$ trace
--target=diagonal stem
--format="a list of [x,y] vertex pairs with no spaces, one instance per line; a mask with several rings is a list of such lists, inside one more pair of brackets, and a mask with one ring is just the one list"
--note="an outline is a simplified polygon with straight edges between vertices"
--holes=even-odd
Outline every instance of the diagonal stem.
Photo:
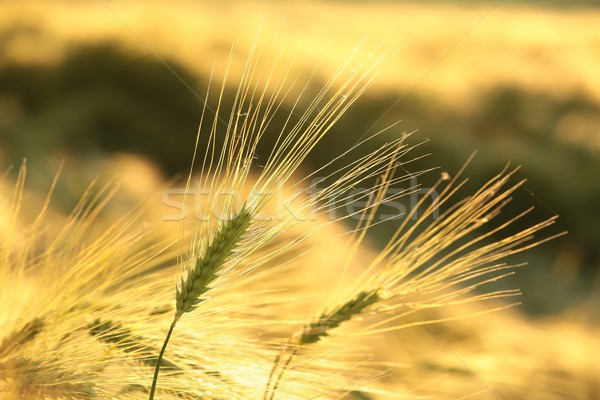
[[169,341],[172,333],[176,323],[174,320],[171,324],[164,342],[158,357],[154,373],[152,385],[149,397],[149,400],[153,400],[158,378],[160,368],[162,361],[163,356]]

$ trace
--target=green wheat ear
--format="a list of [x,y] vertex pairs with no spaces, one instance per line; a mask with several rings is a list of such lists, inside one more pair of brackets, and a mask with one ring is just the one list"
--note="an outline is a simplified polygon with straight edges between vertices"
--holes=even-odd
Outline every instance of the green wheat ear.
[[193,268],[189,271],[185,280],[182,278],[180,287],[177,288],[176,295],[176,308],[174,320],[176,322],[180,319],[183,314],[193,311],[199,304],[207,299],[200,297],[209,290],[211,285],[216,279],[220,270],[224,263],[231,254],[250,225],[251,219],[251,214],[247,207],[243,206],[229,221],[223,223],[212,239],[203,256],[198,257]]
[[213,282],[217,279],[225,263],[239,245],[244,235],[251,224],[252,214],[249,208],[245,204],[230,220],[222,222],[217,231],[213,236],[203,254],[196,259],[192,267],[188,272],[187,276],[181,280],[181,284],[176,290],[176,307],[175,314],[160,352],[157,359],[149,400],[154,399],[158,376],[163,356],[174,328],[181,317],[197,308],[199,304],[207,299],[202,296],[209,291]]
[[43,330],[45,324],[43,318],[35,318],[27,323],[21,328],[8,335],[0,344],[0,356],[6,355],[15,349],[35,339],[39,333]]
[[[345,303],[332,311],[324,313],[315,321],[306,326],[303,330],[289,354],[284,353],[289,349],[286,345],[282,353],[278,354],[274,361],[263,396],[263,400],[274,400],[277,391],[285,373],[294,358],[302,346],[309,344],[316,343],[324,337],[329,335],[329,331],[338,327],[343,323],[364,312],[367,308],[381,300],[378,290],[371,290],[369,291],[362,291]],[[280,374],[276,374],[278,368]]]
[[368,307],[379,301],[380,297],[377,291],[363,291],[347,302],[340,307],[328,313],[322,314],[319,319],[306,327],[303,332],[298,341],[298,345],[308,344],[318,342],[322,337],[327,336],[329,331],[338,327],[341,323],[349,320],[354,316],[362,313]]

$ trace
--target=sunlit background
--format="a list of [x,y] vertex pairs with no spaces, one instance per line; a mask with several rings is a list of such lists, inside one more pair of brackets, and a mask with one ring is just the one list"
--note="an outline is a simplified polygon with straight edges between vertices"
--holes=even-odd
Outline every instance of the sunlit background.
[[[527,340],[538,335],[556,336],[555,348],[570,340],[586,341],[586,332],[596,331],[600,316],[600,61],[600,2],[595,0],[565,1],[401,1],[243,2],[81,0],[77,1],[0,1],[0,167],[3,171],[27,158],[30,186],[46,192],[61,162],[65,159],[64,178],[55,195],[56,206],[66,211],[73,206],[89,179],[121,177],[131,198],[140,198],[158,190],[162,183],[188,169],[208,83],[222,84],[229,58],[246,59],[255,39],[294,52],[294,73],[316,73],[308,90],[316,92],[362,42],[361,52],[383,49],[390,52],[375,84],[335,126],[330,140],[322,143],[307,163],[319,166],[362,137],[401,121],[377,139],[382,143],[391,137],[414,131],[411,142],[425,142],[414,155],[432,154],[407,167],[412,170],[440,166],[421,182],[424,186],[438,179],[440,171],[456,172],[474,151],[478,152],[467,173],[475,188],[509,163],[523,167],[517,175],[529,180],[515,195],[515,209],[535,206],[535,220],[560,214],[555,232],[568,231],[569,235],[514,259],[530,264],[504,285],[524,291],[514,317],[531,323]],[[589,338],[589,352],[574,357],[572,363],[585,363],[587,358],[600,356],[598,342]],[[238,63],[228,73],[225,97],[231,97],[240,73]],[[591,377],[580,398],[598,398],[600,389]],[[374,248],[387,234],[382,228],[370,239]],[[491,334],[480,327],[482,337]]]

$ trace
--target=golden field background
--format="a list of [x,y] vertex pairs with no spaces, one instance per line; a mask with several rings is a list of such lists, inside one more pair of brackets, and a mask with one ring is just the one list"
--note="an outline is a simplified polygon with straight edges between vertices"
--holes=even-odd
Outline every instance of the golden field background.
[[[600,312],[599,204],[600,192],[600,52],[600,9],[591,7],[557,8],[518,4],[491,3],[313,2],[228,1],[217,4],[189,1],[9,1],[0,3],[0,164],[3,169],[28,156],[31,186],[42,194],[47,188],[61,158],[68,160],[55,197],[57,215],[67,211],[90,179],[118,175],[124,182],[112,216],[161,189],[168,179],[188,166],[202,103],[209,75],[219,84],[235,43],[234,59],[245,60],[260,30],[258,49],[282,47],[295,56],[292,76],[314,74],[315,87],[329,78],[362,41],[361,57],[378,48],[390,52],[373,87],[337,129],[349,145],[367,131],[402,121],[388,136],[418,129],[414,141],[431,138],[429,164],[454,172],[472,151],[480,150],[471,171],[477,183],[508,162],[523,165],[523,176],[531,179],[527,190],[514,195],[520,208],[534,204],[542,215],[561,214],[559,230],[569,230],[569,235],[516,260],[529,263],[509,285],[523,289],[523,306],[493,314],[434,326],[434,331],[419,327],[376,338],[375,358],[390,358],[389,363],[409,362],[381,383],[387,389],[408,381],[416,394],[438,398],[498,398],[486,387],[490,384],[503,399],[594,399],[600,395],[597,375],[600,350],[598,319]],[[94,86],[94,81],[119,95],[144,86],[149,90],[122,103]],[[311,162],[317,166],[341,149],[335,141],[320,147]],[[118,116],[104,125],[104,113],[96,118],[95,108],[112,116],[111,102],[132,120]],[[235,87],[243,63],[235,63],[228,80]],[[315,254],[315,264],[326,264],[332,255],[326,252]],[[130,104],[149,96],[156,102],[136,108]],[[387,234],[383,230],[371,239],[373,248]],[[164,211],[159,204],[150,215],[157,220]],[[457,312],[478,313],[478,306]],[[140,76],[139,87],[127,85]],[[148,118],[147,125],[130,121]],[[79,87],[92,89],[87,96]]]

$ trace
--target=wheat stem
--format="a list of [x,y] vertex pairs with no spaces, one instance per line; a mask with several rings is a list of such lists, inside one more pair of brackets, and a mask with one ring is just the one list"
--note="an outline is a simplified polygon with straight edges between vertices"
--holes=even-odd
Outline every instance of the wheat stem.
[[170,326],[166,337],[158,357],[154,373],[153,379],[152,386],[150,391],[149,400],[153,400],[158,378],[161,362],[170,338],[175,326],[175,321]]
[[252,218],[252,214],[249,208],[245,204],[230,220],[222,222],[203,254],[196,259],[194,265],[187,274],[186,278],[181,280],[181,284],[176,290],[176,309],[175,314],[157,360],[149,400],[153,400],[159,372],[163,356],[175,326],[180,318],[186,313],[193,311],[201,303],[205,300],[202,296],[210,290],[212,284],[218,277],[223,267],[240,242],[250,225]]

